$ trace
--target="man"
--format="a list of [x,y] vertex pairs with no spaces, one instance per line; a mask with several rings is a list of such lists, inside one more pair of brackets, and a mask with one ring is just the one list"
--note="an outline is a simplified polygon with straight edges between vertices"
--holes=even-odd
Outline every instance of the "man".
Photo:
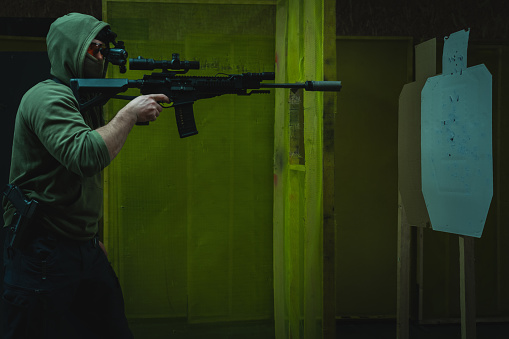
[[3,200],[6,241],[4,245],[4,334],[2,338],[132,338],[124,313],[123,296],[116,276],[97,237],[99,220],[102,216],[101,171],[117,156],[135,122],[155,121],[163,109],[157,102],[168,102],[168,98],[163,94],[137,97],[120,110],[108,124],[104,125],[101,108],[94,108],[82,113],[69,85],[71,78],[103,77],[104,59],[100,49],[109,41],[103,41],[109,25],[88,15],[72,13],[58,19],[51,25],[47,38],[48,54],[54,79],[43,81],[29,90],[21,101],[16,118],[10,175],[10,183],[18,186],[27,198],[38,201],[39,205],[35,216],[26,229],[22,246],[9,246],[13,235],[10,226],[17,222],[16,210],[7,199]]

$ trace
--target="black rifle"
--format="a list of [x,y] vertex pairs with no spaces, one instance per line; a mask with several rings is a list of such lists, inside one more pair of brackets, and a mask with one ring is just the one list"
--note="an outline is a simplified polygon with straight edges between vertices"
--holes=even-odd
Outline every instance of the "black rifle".
[[[178,130],[181,138],[191,136],[198,133],[195,122],[193,110],[193,103],[200,99],[210,98],[226,94],[232,94],[248,96],[254,94],[269,93],[269,90],[262,90],[262,88],[286,88],[297,89],[302,88],[308,91],[341,91],[341,81],[307,81],[303,83],[265,83],[264,80],[275,80],[275,72],[232,74],[222,74],[215,76],[183,76],[191,69],[199,69],[199,61],[181,61],[178,54],[173,54],[172,61],[147,59],[140,57],[133,59],[129,59],[129,70],[150,70],[161,69],[163,72],[144,75],[143,79],[138,80],[120,79],[71,79],[70,86],[80,105],[82,111],[92,106],[105,104],[110,98],[131,99],[135,97],[121,96],[117,95],[131,88],[139,88],[142,94],[154,94],[161,93],[166,95],[173,104],[175,111]],[[86,102],[81,102],[80,94],[97,94],[94,98]]]
[[8,184],[1,193],[12,203],[16,210],[15,217],[18,217],[16,224],[10,227],[13,233],[9,247],[12,248],[21,248],[26,235],[25,231],[35,214],[39,205],[37,201],[33,199],[29,201],[26,197],[16,185]]

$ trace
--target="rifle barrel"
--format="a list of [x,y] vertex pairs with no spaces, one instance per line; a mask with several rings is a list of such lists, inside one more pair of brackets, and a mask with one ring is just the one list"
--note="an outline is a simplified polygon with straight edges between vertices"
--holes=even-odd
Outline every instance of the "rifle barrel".
[[267,83],[262,83],[260,88],[285,88],[296,89],[303,88],[308,91],[340,91],[342,87],[341,81],[307,81],[304,83],[273,83],[275,84]]

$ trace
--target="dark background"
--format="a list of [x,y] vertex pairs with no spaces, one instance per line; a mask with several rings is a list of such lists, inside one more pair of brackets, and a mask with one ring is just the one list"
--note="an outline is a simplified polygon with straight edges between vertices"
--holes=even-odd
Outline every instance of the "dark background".
[[[508,43],[509,35],[509,2],[501,0],[429,0],[425,1],[403,0],[380,1],[376,0],[338,0],[336,4],[337,20],[337,35],[364,36],[412,36],[416,43],[436,37],[440,38],[463,28],[471,27],[470,42]],[[0,35],[18,35],[45,36],[43,28],[55,18],[71,12],[79,12],[89,14],[101,19],[102,13],[102,0],[79,1],[73,0],[66,1],[62,0],[44,1],[26,0],[10,1],[0,0]]]

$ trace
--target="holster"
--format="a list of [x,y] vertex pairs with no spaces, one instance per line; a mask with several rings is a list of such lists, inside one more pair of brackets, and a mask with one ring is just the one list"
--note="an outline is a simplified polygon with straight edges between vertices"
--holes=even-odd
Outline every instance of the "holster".
[[27,236],[27,229],[35,216],[38,209],[39,204],[35,199],[28,200],[17,185],[9,184],[8,183],[2,192],[5,197],[12,203],[16,210],[11,228],[12,233],[9,248],[13,249],[22,247]]

